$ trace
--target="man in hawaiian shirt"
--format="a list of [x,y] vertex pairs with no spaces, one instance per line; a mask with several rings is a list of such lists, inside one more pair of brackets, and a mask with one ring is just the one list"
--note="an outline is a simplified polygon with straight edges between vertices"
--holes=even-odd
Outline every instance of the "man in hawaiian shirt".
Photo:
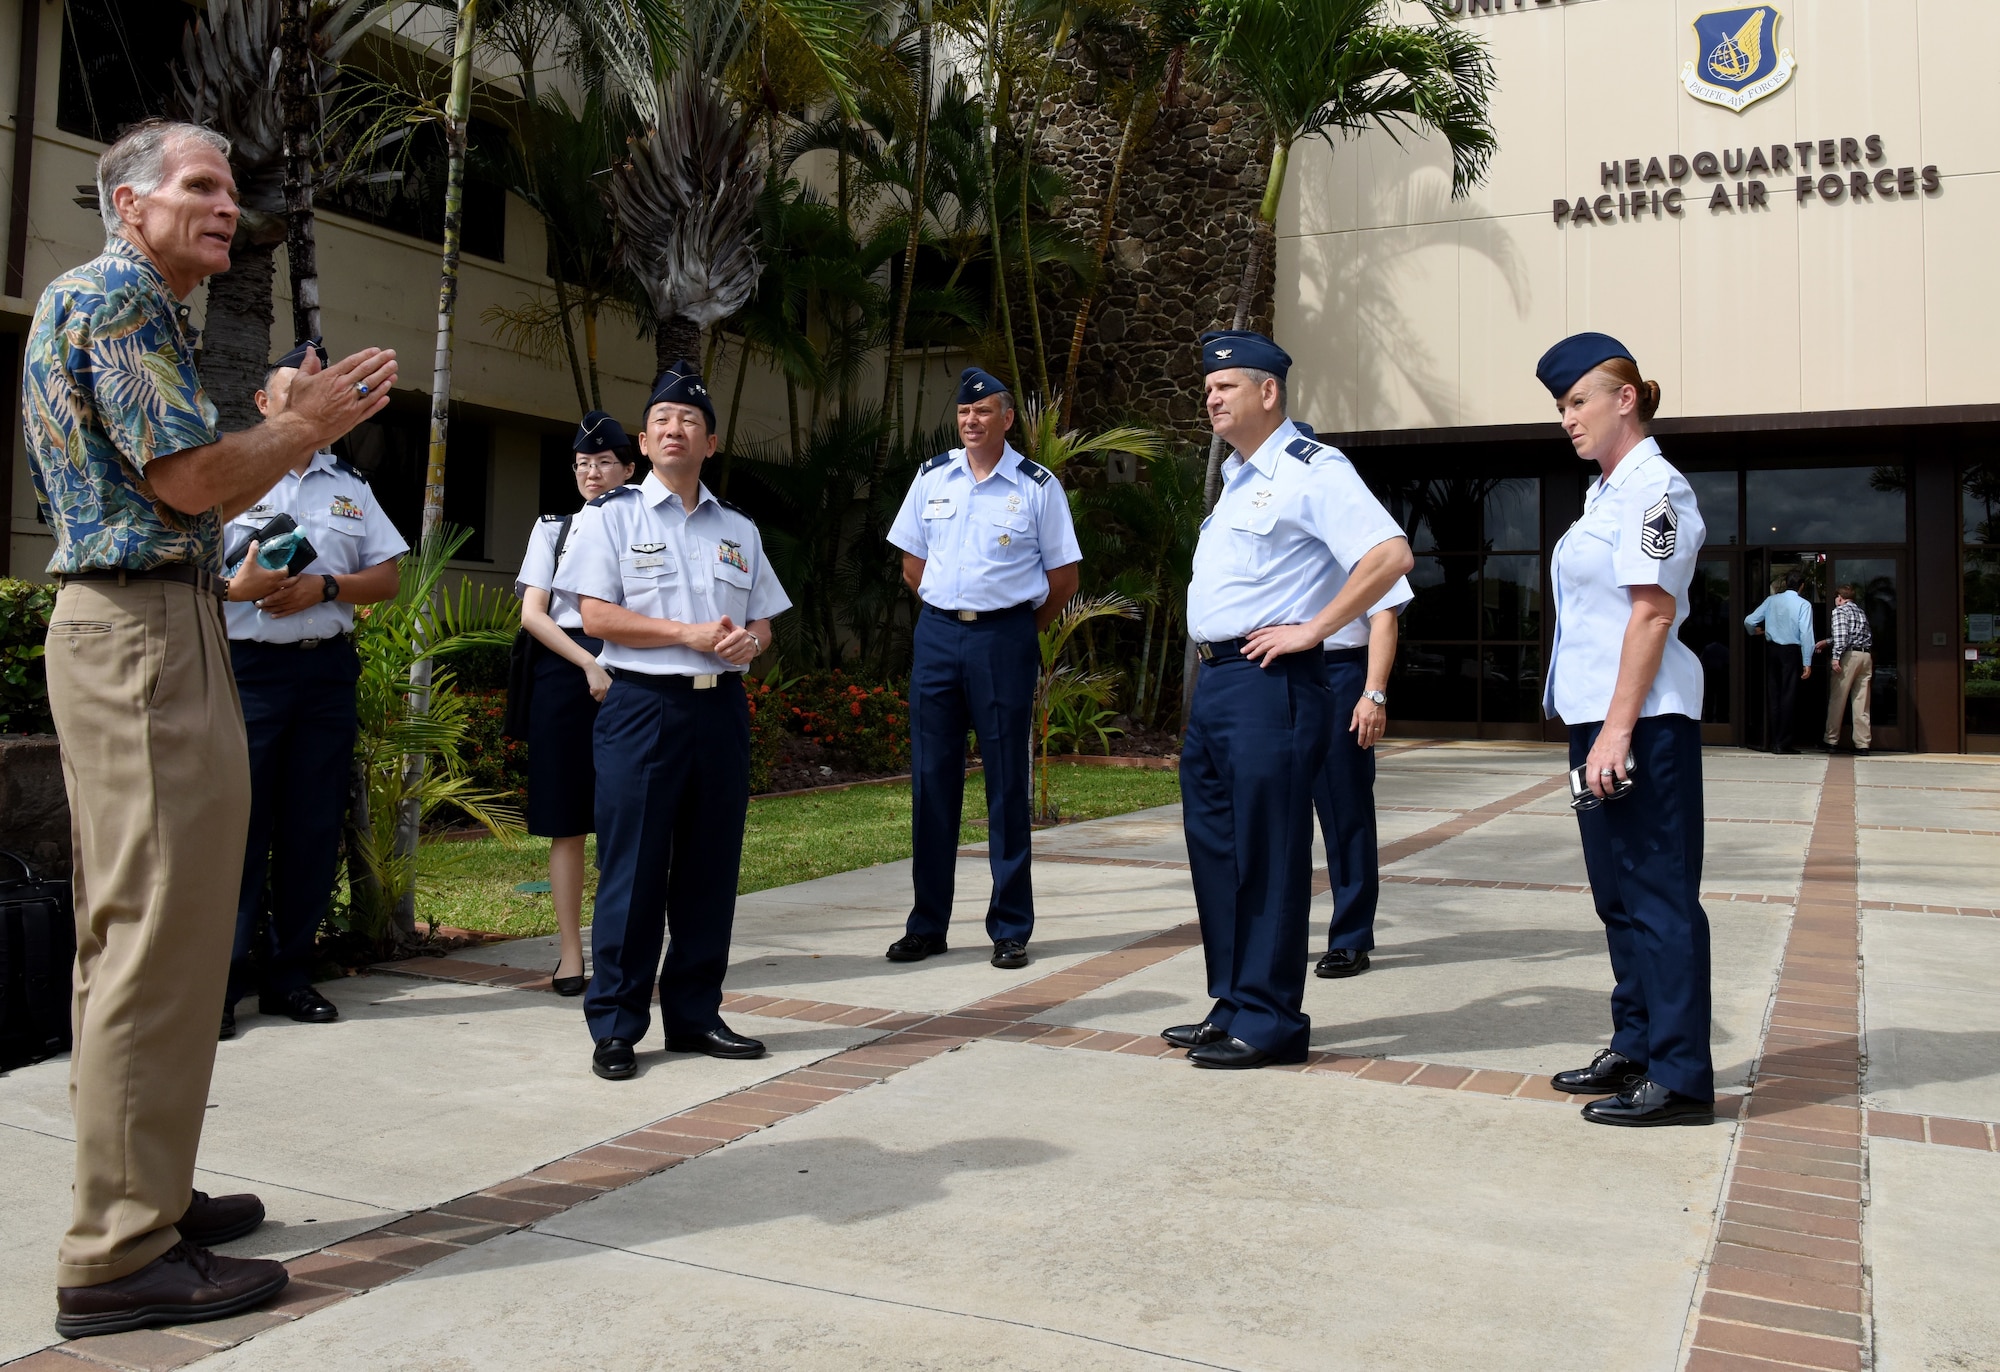
[[369,348],[328,368],[302,368],[284,413],[248,431],[223,435],[197,372],[185,298],[209,275],[225,269],[238,213],[226,139],[198,126],[151,121],[126,132],[97,162],[97,192],[109,239],[101,256],[55,279],[42,294],[25,351],[23,409],[33,480],[57,547],[49,568],[60,586],[47,637],[46,670],[75,833],[76,960],[71,1095],[77,1141],[72,1221],[58,1254],[58,1332],[71,1337],[228,1316],[258,1304],[286,1283],[281,1264],[216,1256],[205,1247],[250,1232],[264,1217],[256,1196],[204,1197],[191,1186],[216,1044],[215,1017],[228,967],[249,806],[247,753],[221,604],[221,522],[248,506],[288,469],[381,408],[396,378],[395,354]]

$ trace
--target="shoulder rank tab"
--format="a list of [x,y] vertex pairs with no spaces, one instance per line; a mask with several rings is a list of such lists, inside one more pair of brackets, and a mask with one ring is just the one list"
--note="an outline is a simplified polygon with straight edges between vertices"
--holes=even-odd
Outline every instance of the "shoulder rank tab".
[[545,524],[552,524],[559,523],[565,519],[572,517],[561,514],[556,514],[544,513],[539,516],[539,522]]
[[622,484],[607,491],[588,502],[591,507],[601,506],[620,497],[635,493],[639,489],[635,486]]
[[926,461],[919,469],[921,475],[938,469],[948,464],[951,459],[951,453],[948,451],[937,455]]
[[1321,454],[1323,449],[1318,443],[1301,437],[1288,444],[1285,450],[1289,455],[1308,465],[1312,464]]
[[1052,477],[1052,473],[1033,461],[1024,457],[1020,463],[1018,470],[1028,479],[1032,481],[1038,486],[1046,484]]
[[367,477],[344,457],[336,456],[333,464],[335,470],[360,481],[367,482]]
[[715,503],[722,508],[754,522],[754,518],[740,506],[728,500],[718,497],[714,497]]

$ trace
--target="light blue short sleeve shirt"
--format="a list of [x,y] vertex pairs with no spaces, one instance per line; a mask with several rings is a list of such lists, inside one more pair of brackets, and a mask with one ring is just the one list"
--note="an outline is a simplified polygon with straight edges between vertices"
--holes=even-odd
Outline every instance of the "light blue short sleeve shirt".
[[1048,571],[1081,561],[1067,496],[1053,474],[1007,445],[993,471],[984,481],[976,481],[964,448],[933,457],[921,467],[888,534],[889,543],[926,563],[919,591],[922,601],[941,610],[994,611],[1028,603],[1039,607],[1048,597]]
[[[578,600],[574,593],[554,588],[558,565],[557,546],[566,516],[542,515],[531,529],[527,545],[514,587],[517,596],[523,596],[528,589],[540,589],[550,593],[549,613],[552,620],[559,628],[581,630],[582,622]],[[571,524],[568,541],[561,554],[565,560],[575,544],[579,514],[567,517]]]
[[[279,514],[290,514],[318,555],[302,570],[301,576],[344,575],[362,571],[403,556],[409,546],[378,503],[368,482],[352,467],[325,451],[315,455],[303,475],[288,470],[263,498],[229,522],[224,529],[225,558],[234,567],[257,532]],[[282,617],[272,617],[249,601],[226,604],[228,634],[231,639],[283,644],[335,637],[353,630],[355,606],[334,600]]]
[[1674,713],[1700,719],[1704,677],[1699,657],[1678,638],[1690,609],[1688,593],[1706,531],[1690,484],[1664,457],[1651,437],[1634,448],[1609,476],[1592,484],[1582,516],[1556,544],[1551,571],[1556,623],[1543,703],[1545,713],[1572,725],[1604,721],[1615,689],[1624,637],[1632,613],[1631,586],[1658,586],[1675,596],[1676,614],[1658,671],[1641,710],[1642,718]]
[[[1307,622],[1332,601],[1354,567],[1370,550],[1404,533],[1338,450],[1301,436],[1291,424],[1283,424],[1248,459],[1236,453],[1223,466],[1223,490],[1201,529],[1188,596],[1188,629],[1197,641],[1212,642],[1241,638],[1261,627]],[[1367,642],[1363,617],[1360,641]]]
[[[756,525],[746,514],[717,500],[705,486],[699,487],[694,511],[684,511],[680,498],[651,473],[639,486],[621,486],[592,502],[578,515],[568,548],[554,578],[554,589],[615,604],[649,617],[684,623],[710,623],[726,616],[738,627],[776,616],[792,605],[766,557]],[[605,667],[651,675],[705,675],[746,670],[713,654],[682,647],[635,647],[606,641],[598,659]]]

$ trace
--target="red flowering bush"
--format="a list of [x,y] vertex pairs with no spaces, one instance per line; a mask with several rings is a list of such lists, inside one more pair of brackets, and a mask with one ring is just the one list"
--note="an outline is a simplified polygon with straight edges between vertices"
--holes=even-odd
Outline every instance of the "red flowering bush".
[[465,704],[470,725],[461,751],[468,772],[481,788],[497,795],[502,802],[525,812],[528,772],[527,767],[528,745],[523,741],[505,738],[501,731],[505,713],[505,690],[479,690],[456,692]]
[[899,685],[862,685],[836,671],[813,674],[787,683],[783,691],[785,728],[817,744],[858,770],[882,772],[907,771],[910,759],[909,705]]

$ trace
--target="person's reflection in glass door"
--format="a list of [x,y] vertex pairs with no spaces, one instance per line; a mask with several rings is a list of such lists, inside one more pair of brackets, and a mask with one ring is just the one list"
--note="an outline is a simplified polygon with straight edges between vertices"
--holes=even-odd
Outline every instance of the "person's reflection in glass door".
[[1732,644],[1736,618],[1732,611],[1730,559],[1722,558],[1698,560],[1689,590],[1690,613],[1680,628],[1680,640],[1700,658],[1705,678],[1701,722],[1705,726],[1717,726],[1730,732],[1721,735],[1704,728],[1705,742],[1718,743],[1734,742],[1731,705],[1732,685]]

